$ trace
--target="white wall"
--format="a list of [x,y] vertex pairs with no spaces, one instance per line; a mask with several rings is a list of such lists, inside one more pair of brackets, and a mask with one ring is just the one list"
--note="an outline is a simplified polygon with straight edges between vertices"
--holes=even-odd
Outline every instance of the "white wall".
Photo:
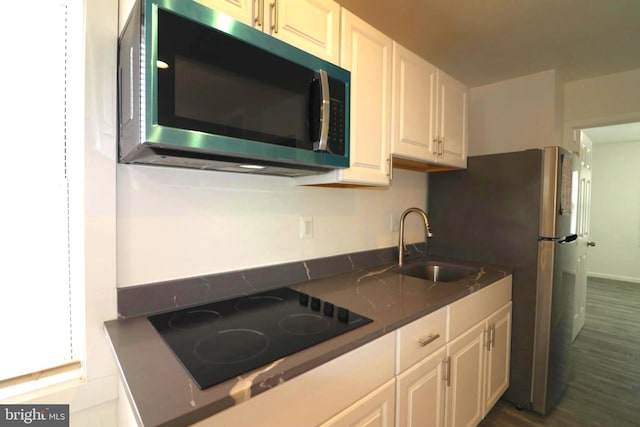
[[[414,206],[422,208],[426,206],[426,176],[422,173],[395,170],[391,187],[365,189],[309,187],[295,186],[294,180],[287,178],[141,166],[117,165],[117,286],[121,287],[288,262],[392,246],[397,244],[397,233],[391,233],[390,216],[398,217],[404,209]],[[418,221],[411,218],[407,221],[406,242],[422,241],[425,236]],[[301,216],[313,216],[313,239],[300,240],[299,234]],[[119,6],[119,27],[123,27],[134,0],[121,0]]]
[[469,156],[514,151],[532,148],[538,148],[553,145],[561,145],[564,113],[563,100],[563,87],[555,70],[551,70],[470,89],[469,142]]
[[640,69],[566,83],[565,88],[565,105],[564,112],[565,120],[569,126],[595,127],[596,126],[640,120]]
[[591,223],[590,240],[596,242],[596,246],[589,249],[588,260],[588,274],[592,276],[631,281],[640,283],[640,141],[636,142],[595,144],[593,148]]
[[[123,286],[236,270],[392,246],[397,244],[397,234],[390,230],[390,215],[398,217],[403,210],[412,206],[424,208],[426,204],[426,178],[424,173],[395,170],[392,187],[362,189],[295,186],[293,179],[286,178],[140,166],[118,165],[117,212],[117,284]],[[313,216],[313,239],[300,239],[300,216]],[[407,242],[420,241],[425,238],[418,221],[408,220]]]

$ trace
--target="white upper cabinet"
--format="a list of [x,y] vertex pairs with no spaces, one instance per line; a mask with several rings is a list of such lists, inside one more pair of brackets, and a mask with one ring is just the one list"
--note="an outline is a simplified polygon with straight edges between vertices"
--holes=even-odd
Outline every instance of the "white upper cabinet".
[[419,164],[424,164],[424,170],[430,169],[426,165],[450,167],[466,167],[468,110],[468,88],[411,51],[394,42],[393,54],[393,116],[392,153],[394,157],[394,164],[400,167],[420,168]]
[[351,72],[350,135],[350,168],[332,171],[326,174],[297,178],[299,184],[365,185],[374,186],[386,186],[389,182],[391,108],[392,40],[388,37],[345,9],[342,9],[341,36],[341,58],[340,65]]
[[350,132],[350,167],[317,175],[295,178],[298,185],[371,186],[386,186],[390,183],[392,154],[394,166],[423,171],[466,167],[468,139],[467,134],[469,94],[468,88],[414,53],[403,47],[332,0],[195,0],[205,5],[321,58],[325,59],[351,71]]
[[331,0],[195,0],[213,9],[230,16],[235,19],[260,30],[316,56],[337,64],[339,60],[340,34],[340,5]]
[[217,11],[225,14],[235,19],[248,25],[262,29],[260,18],[262,10],[258,11],[258,9],[261,5],[260,1],[254,0],[194,0],[197,2]]
[[467,135],[469,92],[467,87],[442,71],[438,71],[438,122],[436,127],[440,149],[436,161],[445,165],[466,168],[467,160],[468,139]]
[[435,124],[436,122],[437,68],[425,60],[394,41],[393,46],[393,118],[392,151],[395,156],[415,160],[435,160],[436,144]]

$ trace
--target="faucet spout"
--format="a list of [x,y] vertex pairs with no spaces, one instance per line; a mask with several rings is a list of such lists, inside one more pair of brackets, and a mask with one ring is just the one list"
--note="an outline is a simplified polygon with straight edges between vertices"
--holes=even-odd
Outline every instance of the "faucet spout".
[[401,266],[403,265],[403,260],[404,254],[407,250],[406,246],[404,242],[404,222],[407,215],[413,212],[420,214],[423,220],[425,229],[425,238],[431,238],[433,234],[430,229],[430,228],[426,212],[424,210],[414,207],[408,209],[403,212],[400,218],[399,236],[398,253],[399,251],[398,265]]

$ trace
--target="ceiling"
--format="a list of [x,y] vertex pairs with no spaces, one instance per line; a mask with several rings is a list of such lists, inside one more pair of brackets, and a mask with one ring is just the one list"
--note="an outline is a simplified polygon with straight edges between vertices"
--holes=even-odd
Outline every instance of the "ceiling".
[[380,0],[336,0],[343,6],[408,48],[470,87],[474,87],[555,68],[566,82],[633,69],[640,68],[640,0],[395,0],[391,2]]

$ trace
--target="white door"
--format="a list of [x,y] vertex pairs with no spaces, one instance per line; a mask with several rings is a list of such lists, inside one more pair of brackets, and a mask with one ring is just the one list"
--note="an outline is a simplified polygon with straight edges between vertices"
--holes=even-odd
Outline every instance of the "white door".
[[576,229],[578,237],[576,251],[576,276],[574,312],[573,331],[573,339],[575,339],[584,325],[585,319],[586,294],[587,286],[587,250],[590,245],[595,245],[595,243],[589,241],[590,221],[591,185],[592,155],[592,142],[584,133],[580,131],[579,136],[580,151],[579,155],[580,161],[578,190],[577,221]]

